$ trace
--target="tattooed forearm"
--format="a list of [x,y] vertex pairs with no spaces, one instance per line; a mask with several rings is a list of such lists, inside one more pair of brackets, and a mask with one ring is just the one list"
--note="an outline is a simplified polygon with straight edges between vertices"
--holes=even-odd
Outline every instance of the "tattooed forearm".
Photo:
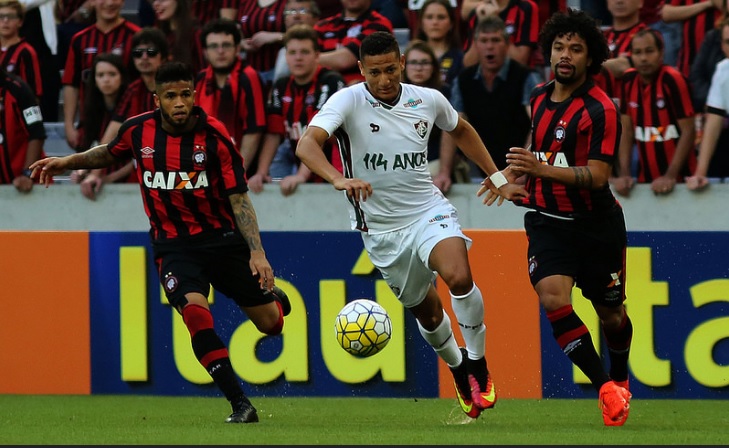
[[253,206],[247,194],[234,194],[229,197],[238,228],[248,245],[251,251],[258,250],[263,250],[256,214]]
[[578,167],[572,167],[573,172],[575,176],[575,186],[582,188],[592,188],[593,182],[592,174],[589,168],[582,166]]
[[73,155],[69,161],[69,169],[91,169],[107,167],[118,161],[109,152],[107,149],[107,145],[99,145],[81,153]]

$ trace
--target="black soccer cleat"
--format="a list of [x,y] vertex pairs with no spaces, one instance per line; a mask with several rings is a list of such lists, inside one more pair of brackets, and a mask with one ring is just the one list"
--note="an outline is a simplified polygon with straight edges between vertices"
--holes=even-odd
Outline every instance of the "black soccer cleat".
[[256,409],[245,396],[241,400],[233,405],[233,413],[224,421],[227,423],[254,423],[259,421]]
[[290,315],[291,310],[291,305],[288,297],[286,293],[282,289],[277,286],[273,286],[271,293],[273,294],[275,300],[281,304],[282,311],[284,316]]

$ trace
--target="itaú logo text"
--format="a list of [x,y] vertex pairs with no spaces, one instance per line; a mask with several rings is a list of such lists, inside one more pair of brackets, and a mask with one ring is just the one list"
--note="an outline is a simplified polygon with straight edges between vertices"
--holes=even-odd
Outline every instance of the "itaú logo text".
[[152,189],[172,190],[179,189],[196,189],[208,187],[208,179],[205,171],[183,172],[155,172],[145,171],[143,174],[143,181],[146,187]]
[[678,139],[680,135],[675,125],[672,124],[668,126],[651,127],[651,126],[644,127],[636,126],[635,129],[635,140],[642,142],[660,142]]

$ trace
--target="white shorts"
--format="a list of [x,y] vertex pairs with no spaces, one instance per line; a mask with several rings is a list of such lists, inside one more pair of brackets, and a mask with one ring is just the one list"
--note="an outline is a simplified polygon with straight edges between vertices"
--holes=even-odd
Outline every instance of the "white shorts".
[[462,232],[455,207],[448,203],[434,208],[424,214],[422,219],[406,227],[390,232],[372,235],[362,232],[363,243],[372,263],[376,266],[391,289],[404,307],[411,308],[419,304],[425,299],[427,291],[438,275],[428,265],[429,256],[436,244],[445,239],[453,237],[463,238],[468,249],[473,241]]

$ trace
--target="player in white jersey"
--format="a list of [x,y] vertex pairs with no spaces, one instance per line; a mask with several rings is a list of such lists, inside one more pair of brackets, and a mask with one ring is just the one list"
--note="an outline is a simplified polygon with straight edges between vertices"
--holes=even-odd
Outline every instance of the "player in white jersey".
[[[477,418],[482,410],[492,408],[497,399],[485,358],[484,302],[480,290],[473,282],[467,251],[471,241],[461,230],[456,210],[433,183],[427,167],[427,142],[434,125],[450,133],[464,153],[487,173],[491,173],[489,186],[509,200],[526,197],[526,190],[515,184],[509,184],[497,168],[472,126],[462,119],[439,91],[400,83],[405,62],[394,36],[386,32],[376,32],[365,38],[361,43],[359,67],[366,81],[336,92],[312,120],[298,143],[296,154],[310,169],[331,183],[337,190],[345,191],[351,206],[352,227],[361,231],[364,244],[370,258],[399,300],[416,318],[422,336],[449,366],[454,375],[457,397],[464,412],[471,418]],[[450,318],[444,311],[434,283],[437,273],[449,287],[453,307],[466,347],[459,348],[453,335]],[[328,162],[322,151],[323,145],[331,135],[337,136],[344,166],[343,175]]]

